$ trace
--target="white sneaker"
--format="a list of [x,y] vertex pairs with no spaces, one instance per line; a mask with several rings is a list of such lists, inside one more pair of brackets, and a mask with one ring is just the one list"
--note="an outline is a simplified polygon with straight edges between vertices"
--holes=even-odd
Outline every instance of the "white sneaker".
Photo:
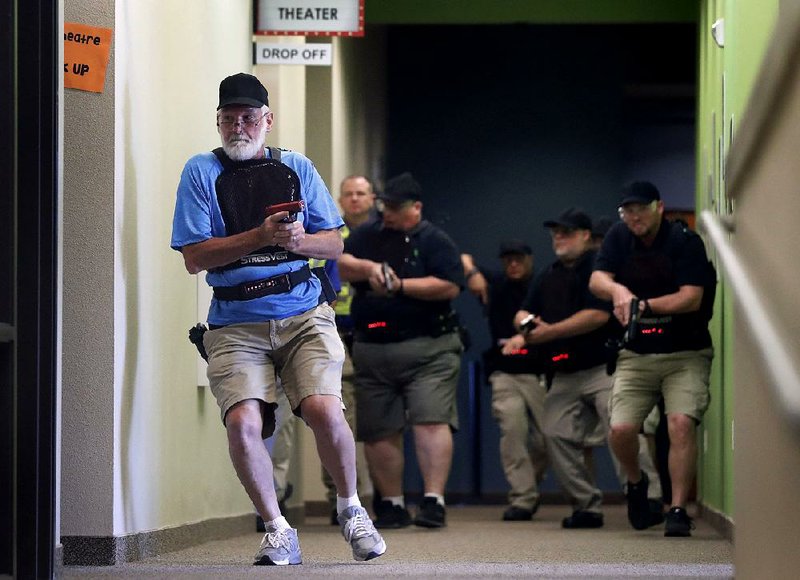
[[351,545],[355,561],[366,561],[381,556],[386,550],[386,543],[374,526],[366,510],[359,506],[351,506],[338,515],[338,520],[341,526],[342,533],[346,541]]
[[294,565],[303,563],[296,529],[288,528],[288,529],[267,531],[263,538],[259,549],[255,556],[255,560],[254,565]]

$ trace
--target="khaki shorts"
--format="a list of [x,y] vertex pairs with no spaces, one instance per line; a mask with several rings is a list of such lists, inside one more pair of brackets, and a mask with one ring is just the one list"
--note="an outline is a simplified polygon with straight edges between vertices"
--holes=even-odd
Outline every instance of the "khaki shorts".
[[[600,447],[606,444],[607,436],[608,426],[598,422],[593,432],[584,439],[583,447]],[[645,435],[651,436],[656,434],[660,421],[660,412],[656,405],[651,411],[643,423],[641,431]]]
[[449,424],[454,432],[458,427],[458,419],[456,399],[462,348],[460,340],[456,333],[449,333],[438,337],[419,337],[399,342],[378,344],[355,341],[353,352],[353,361],[355,373],[357,440],[369,442],[384,439],[403,430],[407,424]]
[[663,393],[667,414],[677,413],[687,415],[700,422],[709,404],[709,378],[713,349],[709,348],[698,351],[683,351],[661,354],[639,354],[626,350],[621,351],[618,359],[611,402],[611,424],[642,424],[651,412],[658,400],[659,394]]
[[295,414],[299,415],[299,407],[302,400],[311,395],[333,395],[341,399],[341,380],[344,357],[344,348],[334,323],[334,311],[326,302],[297,316],[264,322],[234,324],[205,332],[204,345],[209,356],[207,374],[212,392],[220,408],[223,424],[227,413],[237,403],[250,399],[266,402],[263,433],[267,438],[274,430],[274,410],[277,405],[277,376]]

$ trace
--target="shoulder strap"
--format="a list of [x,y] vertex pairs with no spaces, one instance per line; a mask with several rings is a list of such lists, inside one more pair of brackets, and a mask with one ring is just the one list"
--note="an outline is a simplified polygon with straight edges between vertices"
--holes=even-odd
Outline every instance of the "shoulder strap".
[[281,161],[281,149],[277,147],[267,147],[270,152],[271,158],[279,162]]
[[217,157],[224,169],[229,169],[235,165],[235,162],[229,158],[222,147],[218,147],[211,152]]

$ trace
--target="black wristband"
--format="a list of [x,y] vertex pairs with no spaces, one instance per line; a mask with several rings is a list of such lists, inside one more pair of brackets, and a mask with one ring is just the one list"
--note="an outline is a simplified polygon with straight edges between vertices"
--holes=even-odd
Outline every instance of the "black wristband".
[[480,273],[480,270],[476,267],[471,268],[466,274],[465,278],[468,280],[469,279],[473,276]]

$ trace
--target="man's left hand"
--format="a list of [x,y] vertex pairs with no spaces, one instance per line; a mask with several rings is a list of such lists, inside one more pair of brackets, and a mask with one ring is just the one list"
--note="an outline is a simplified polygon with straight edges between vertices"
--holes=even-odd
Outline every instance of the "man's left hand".
[[301,221],[297,221],[289,223],[280,223],[275,234],[275,243],[289,251],[298,252],[306,233]]

